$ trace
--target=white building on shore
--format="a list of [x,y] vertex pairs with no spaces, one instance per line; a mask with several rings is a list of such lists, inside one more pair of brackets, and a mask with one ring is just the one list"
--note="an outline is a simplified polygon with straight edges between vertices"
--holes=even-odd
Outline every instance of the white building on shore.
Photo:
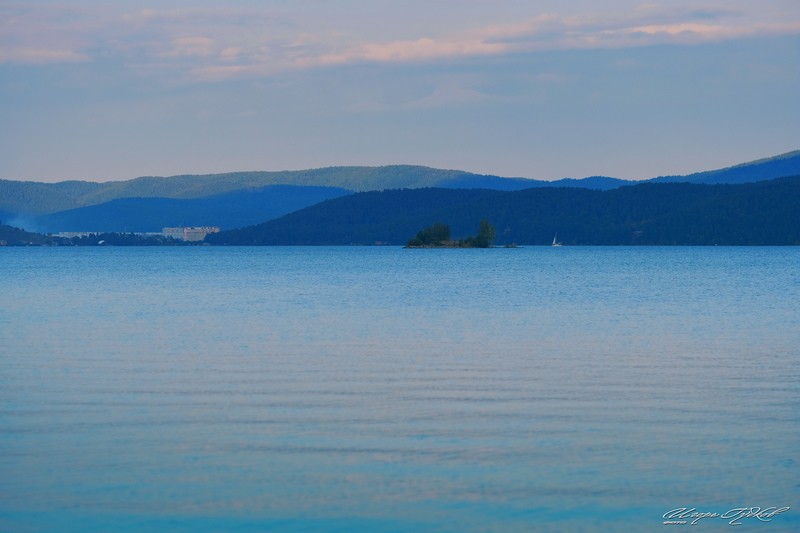
[[220,232],[220,227],[215,227],[206,226],[204,227],[164,227],[161,234],[165,237],[170,237],[177,240],[192,241],[203,241],[207,234]]

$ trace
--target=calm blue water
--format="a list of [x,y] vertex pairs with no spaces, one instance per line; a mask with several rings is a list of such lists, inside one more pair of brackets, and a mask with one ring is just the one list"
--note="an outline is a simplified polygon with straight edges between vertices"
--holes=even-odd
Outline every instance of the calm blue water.
[[[405,250],[397,248],[0,248],[0,531],[67,532],[435,531],[439,532],[664,530],[662,514],[681,506],[718,514],[737,507],[791,506],[767,524],[748,519],[734,531],[799,531],[800,520],[800,248],[529,248],[484,250]],[[693,527],[705,531],[729,531],[728,521],[715,518]]]

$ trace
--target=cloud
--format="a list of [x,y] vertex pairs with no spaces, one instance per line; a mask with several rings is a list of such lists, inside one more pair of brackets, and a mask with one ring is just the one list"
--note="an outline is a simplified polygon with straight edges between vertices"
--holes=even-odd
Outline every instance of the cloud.
[[254,65],[209,65],[195,68],[190,71],[192,78],[200,80],[211,81],[217,81],[246,76],[250,76],[265,72]]
[[364,62],[389,63],[405,63],[473,56],[492,55],[498,54],[507,50],[507,46],[500,43],[491,43],[473,39],[455,40],[438,40],[426,37],[411,41],[397,41],[385,43],[368,43],[348,51],[301,59],[296,64],[300,66],[307,66],[320,65],[325,66]]
[[[426,24],[423,30],[402,22],[422,7],[412,1],[404,11],[392,13],[381,3],[383,33],[375,32],[375,22],[332,11],[318,14],[311,7],[293,3],[281,9],[260,7],[190,7],[155,9],[125,10],[125,4],[80,4],[65,8],[63,3],[6,3],[0,7],[0,62],[39,65],[87,61],[97,58],[110,59],[139,73],[168,72],[187,80],[211,81],[233,78],[270,76],[283,71],[360,64],[402,64],[444,61],[553,50],[636,47],[654,44],[694,44],[762,35],[800,34],[800,13],[779,15],[746,2],[732,1],[730,8],[718,9],[715,2],[699,2],[690,7],[672,7],[661,2],[642,4],[634,0],[621,0],[615,9],[580,12],[557,12],[530,14],[530,7],[518,13],[499,9],[489,15],[466,17],[472,25]],[[478,4],[465,0],[463,12],[472,6],[478,14]]]
[[800,24],[774,24],[767,26],[731,26],[710,24],[688,23],[652,24],[607,31],[600,34],[597,42],[609,47],[627,47],[658,44],[674,44],[689,45],[766,35],[785,34],[793,34],[800,33]]
[[172,41],[172,45],[171,49],[163,55],[169,57],[206,57],[210,56],[214,53],[215,43],[213,39],[206,37],[180,37]]
[[504,26],[493,26],[485,28],[482,33],[484,40],[505,44],[507,51],[516,52],[567,49],[612,48],[633,47],[656,44],[694,44],[761,35],[794,34],[800,33],[800,20],[793,22],[774,21],[763,23],[754,23],[742,17],[740,12],[728,10],[704,11],[681,9],[667,9],[644,6],[627,15],[599,15],[559,16],[554,14],[542,15],[526,21]]
[[72,50],[40,48],[8,47],[0,47],[0,63],[10,63],[32,65],[43,65],[55,63],[69,63],[90,61],[90,55]]
[[411,110],[428,109],[459,106],[482,102],[490,99],[490,97],[473,88],[450,85],[437,87],[430,95],[409,102],[401,107]]
[[[424,36],[416,39],[366,42],[344,48],[336,40],[318,43],[323,46],[311,47],[301,46],[296,54],[280,65],[280,59],[272,62],[273,69],[323,67],[364,63],[416,63],[502,55],[506,54],[553,50],[638,47],[655,44],[694,44],[763,35],[800,33],[800,23],[770,21],[757,24],[753,23],[739,11],[702,9],[655,9],[651,5],[626,15],[595,15],[563,16],[553,13],[544,14],[510,24],[488,25],[458,36]],[[251,72],[264,72],[265,69],[253,68]]]
[[221,59],[228,61],[233,61],[237,59],[242,53],[242,49],[237,47],[227,47],[220,51],[219,55]]
[[[46,65],[56,63],[71,63],[91,60],[91,56],[85,50],[91,38],[92,31],[83,23],[74,22],[75,10],[61,6],[53,6],[49,12],[34,4],[18,2],[0,3],[0,64],[7,63],[34,65]],[[65,29],[64,20],[72,20],[73,28]]]

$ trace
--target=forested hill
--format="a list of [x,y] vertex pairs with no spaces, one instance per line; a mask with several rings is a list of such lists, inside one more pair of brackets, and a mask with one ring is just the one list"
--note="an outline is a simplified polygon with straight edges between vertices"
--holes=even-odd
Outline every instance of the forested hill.
[[[537,187],[575,187],[606,190],[632,184],[632,182],[609,177],[597,176],[579,179],[563,179],[548,181],[477,174],[458,170],[447,170],[414,165],[392,165],[376,167],[350,166],[294,171],[265,172],[259,171],[201,175],[183,175],[167,177],[142,177],[125,181],[99,183],[80,181],[68,181],[57,183],[46,183],[0,180],[0,214],[9,219],[37,216],[101,204],[123,198],[197,199],[239,191],[246,193],[277,185],[300,187],[333,187],[350,191],[367,191],[391,189],[432,187],[454,189],[478,188],[509,191]],[[660,177],[653,181],[707,183],[735,183],[759,181],[800,174],[800,150],[723,169],[682,176]]]
[[538,188],[516,191],[423,189],[360,193],[324,202],[263,224],[209,236],[210,243],[237,245],[298,245],[403,244],[421,229],[437,222],[450,224],[455,239],[471,234],[481,219],[488,219],[497,228],[497,243],[544,244],[551,242],[555,233],[565,245],[800,245],[800,176],[740,185],[704,185],[685,183],[646,183],[605,191],[569,188]]
[[157,198],[124,198],[96,205],[31,218],[28,226],[42,232],[81,231],[116,232],[156,232],[167,226],[218,226],[225,230],[264,222],[327,199],[352,194],[347,190],[328,187],[303,187],[275,185],[263,188],[232,192],[208,197],[189,199]]
[[447,170],[411,165],[397,165],[378,167],[335,167],[296,171],[260,172],[242,172],[202,175],[185,175],[166,177],[142,177],[126,181],[98,183],[75,181],[44,183],[0,180],[0,211],[18,215],[40,215],[99,204],[122,198],[152,198],[195,199],[238,191],[256,190],[275,185],[289,185],[297,187],[333,187],[350,191],[359,191],[440,186],[450,188],[486,187],[510,190],[516,190],[548,183],[518,178],[503,178],[495,176],[485,176],[457,170]]
[[13,246],[28,245],[39,245],[47,243],[49,239],[45,236],[37,233],[27,232],[21,229],[3,224],[0,220],[0,246],[5,246],[9,245]]

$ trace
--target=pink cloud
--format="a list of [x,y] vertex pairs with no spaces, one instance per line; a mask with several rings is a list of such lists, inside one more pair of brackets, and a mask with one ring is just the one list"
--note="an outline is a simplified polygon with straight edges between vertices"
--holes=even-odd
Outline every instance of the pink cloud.
[[0,6],[0,61],[39,65],[90,60],[93,56],[114,57],[127,66],[135,65],[139,72],[170,70],[184,77],[206,80],[246,76],[267,76],[285,70],[363,63],[406,63],[443,61],[459,58],[496,56],[511,53],[564,49],[617,48],[659,44],[692,44],[752,36],[800,33],[800,17],[767,15],[745,3],[737,3],[740,11],[698,8],[674,8],[656,3],[647,5],[631,2],[630,9],[581,14],[545,13],[504,23],[500,18],[509,14],[498,10],[498,20],[453,31],[446,26],[429,26],[415,35],[408,26],[392,26],[385,39],[377,38],[366,26],[335,27],[324,18],[310,20],[303,10],[223,7],[145,9],[129,13],[112,4],[82,8],[17,2]]
[[89,61],[90,57],[86,54],[71,50],[40,48],[10,47],[0,47],[0,63],[10,63],[34,65],[43,65],[55,63],[69,63]]
[[413,41],[396,41],[385,43],[369,43],[344,52],[323,55],[317,58],[311,58],[307,61],[301,61],[298,65],[333,65],[357,62],[408,62],[427,61],[439,59],[460,57],[498,54],[503,52],[507,49],[506,45],[499,43],[488,43],[481,40],[463,40],[441,41],[430,38],[421,38]]
[[206,57],[214,54],[215,42],[213,39],[206,37],[181,37],[173,40],[171,49],[163,55],[170,57]]

